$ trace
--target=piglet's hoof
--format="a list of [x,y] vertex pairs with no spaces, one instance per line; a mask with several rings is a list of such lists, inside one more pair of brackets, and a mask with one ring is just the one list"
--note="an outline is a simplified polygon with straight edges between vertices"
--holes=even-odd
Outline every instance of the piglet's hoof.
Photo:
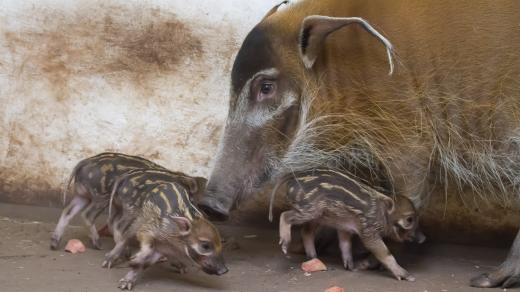
[[102,246],[100,241],[98,240],[92,240],[91,242],[94,249],[98,250],[102,250]]
[[279,244],[281,247],[283,253],[286,254],[288,253],[288,248],[290,241],[290,239],[282,238],[280,238]]
[[125,279],[127,278],[122,278],[119,282],[118,288],[120,288],[122,290],[132,290],[134,286],[134,281],[130,280]]
[[352,258],[348,258],[343,260],[343,265],[346,270],[351,271],[357,271],[357,269]]
[[102,264],[102,268],[104,268],[111,269],[111,268],[113,265],[113,261],[111,260],[104,260]]
[[187,266],[182,263],[172,262],[171,261],[170,266],[173,272],[180,274],[186,274],[187,272]]
[[401,276],[397,276],[398,281],[399,280],[403,280],[411,282],[415,282],[416,280],[416,279],[413,275],[409,274],[408,274]]
[[52,239],[51,237],[50,248],[52,250],[57,250],[59,246],[59,241],[58,239],[53,237]]

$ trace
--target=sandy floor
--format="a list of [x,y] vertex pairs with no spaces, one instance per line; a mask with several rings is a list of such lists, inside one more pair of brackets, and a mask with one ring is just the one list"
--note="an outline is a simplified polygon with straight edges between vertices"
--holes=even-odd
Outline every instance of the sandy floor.
[[[237,244],[227,249],[225,254],[230,272],[220,277],[207,275],[200,271],[195,270],[187,275],[179,275],[172,272],[166,264],[159,264],[147,270],[136,286],[135,291],[318,291],[322,291],[329,286],[336,285],[348,291],[498,291],[501,290],[472,289],[466,285],[470,277],[495,266],[507,253],[507,249],[498,249],[449,245],[433,245],[429,244],[400,248],[396,256],[399,262],[417,278],[417,282],[413,283],[396,281],[385,271],[348,272],[342,269],[339,257],[329,255],[321,259],[329,266],[329,271],[315,273],[307,277],[298,267],[304,259],[303,255],[283,256],[276,243],[277,239],[275,230],[257,229],[219,225],[225,236],[234,238]],[[89,248],[84,254],[73,255],[65,252],[48,250],[49,238],[60,210],[54,209],[0,204],[0,291],[117,291],[117,282],[129,269],[123,264],[108,271],[100,267],[104,254],[112,245],[112,240],[106,237],[103,241],[104,250],[98,251]],[[88,244],[87,231],[76,222],[68,230],[64,237],[64,241],[71,238],[78,238]]]

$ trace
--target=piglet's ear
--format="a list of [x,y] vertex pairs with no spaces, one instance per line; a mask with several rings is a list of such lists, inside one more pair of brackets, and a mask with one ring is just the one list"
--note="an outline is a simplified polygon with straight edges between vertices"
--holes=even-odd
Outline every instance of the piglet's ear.
[[195,179],[197,186],[197,193],[201,194],[202,193],[203,193],[206,188],[206,187],[208,180],[206,178],[202,177],[195,177]]
[[195,181],[196,180],[200,190],[206,189],[204,188],[206,187],[208,180],[206,178],[202,177],[195,177]]
[[189,190],[190,196],[192,196],[197,193],[199,192],[199,187],[196,179],[191,177],[187,179],[186,180],[186,184]]
[[264,17],[263,17],[262,21],[266,19],[273,14],[276,13],[280,6],[285,5],[283,4],[287,4],[290,2],[288,1],[282,1],[282,2],[278,4],[268,11]]
[[355,23],[359,24],[368,32],[381,41],[386,48],[390,69],[389,76],[393,73],[394,68],[393,59],[393,46],[390,41],[370,25],[367,21],[362,18],[356,17],[331,17],[325,16],[313,15],[305,18],[303,21],[300,33],[300,54],[306,68],[308,69],[312,68],[316,60],[321,53],[324,42],[328,35],[345,26]]
[[185,217],[181,217],[175,216],[176,217],[171,217],[171,220],[175,223],[177,228],[176,229],[175,233],[178,233],[179,236],[186,236],[190,234],[192,226],[190,221],[186,218]]
[[386,209],[388,214],[392,214],[395,210],[395,203],[393,199],[385,195],[383,195],[383,201],[387,209]]

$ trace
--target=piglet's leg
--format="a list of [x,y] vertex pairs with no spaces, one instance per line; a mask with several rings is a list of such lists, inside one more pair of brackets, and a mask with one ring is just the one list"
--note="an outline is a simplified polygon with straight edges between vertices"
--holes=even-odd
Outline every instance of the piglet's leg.
[[281,246],[283,254],[287,254],[287,250],[290,242],[291,240],[291,224],[289,223],[289,219],[293,211],[287,211],[282,213],[281,212],[279,223],[279,234],[280,238],[279,243]]
[[414,277],[408,272],[399,265],[393,256],[390,252],[381,238],[367,238],[362,236],[361,239],[366,248],[389,270],[390,270],[396,279],[400,280],[415,281],[415,277]]
[[105,259],[102,264],[102,267],[110,269],[112,267],[116,260],[120,258],[123,252],[127,246],[128,240],[126,239],[119,239],[121,240],[117,241],[115,246],[110,252],[105,255]]
[[163,255],[152,248],[153,237],[143,234],[138,234],[137,237],[140,243],[140,251],[131,259],[130,264],[131,269],[119,282],[118,287],[123,290],[132,290],[138,277],[144,269],[157,262]]
[[352,246],[351,239],[352,235],[348,232],[343,230],[339,230],[337,231],[339,242],[339,246],[341,251],[344,268],[347,270],[355,270],[354,265],[354,263],[352,255]]
[[181,274],[183,274],[187,273],[187,270],[188,266],[185,261],[183,261],[177,258],[172,257],[168,257],[168,260],[170,264],[171,269],[172,268],[174,272]]
[[314,222],[309,222],[302,227],[301,232],[303,243],[307,257],[312,258],[316,258],[317,254],[315,246],[315,236],[318,226],[319,225]]
[[95,249],[101,249],[101,244],[99,240],[99,235],[97,229],[95,225],[95,221],[97,218],[103,211],[107,207],[101,202],[92,202],[85,211],[82,215],[85,223],[90,232],[91,236],[91,241]]
[[122,254],[128,246],[128,242],[130,238],[134,237],[135,235],[132,231],[131,225],[133,221],[122,216],[118,218],[118,221],[112,223],[113,237],[116,244],[115,246],[109,253],[105,254],[105,259],[103,263],[102,262],[102,267],[110,269],[118,259],[120,259]]
[[315,218],[310,218],[310,214],[305,215],[302,213],[294,210],[290,210],[282,213],[280,217],[280,222],[279,229],[280,239],[279,243],[281,247],[284,254],[287,254],[288,247],[291,240],[291,226],[294,224],[303,224]]
[[123,290],[132,290],[138,277],[145,269],[154,264],[164,256],[156,251],[152,251],[150,254],[146,255],[144,262],[131,261],[130,264],[131,270],[119,282],[119,288]]
[[75,196],[69,204],[63,211],[61,215],[58,223],[52,235],[51,239],[50,248],[54,250],[58,248],[62,236],[71,219],[88,205],[89,201],[87,198],[80,196]]

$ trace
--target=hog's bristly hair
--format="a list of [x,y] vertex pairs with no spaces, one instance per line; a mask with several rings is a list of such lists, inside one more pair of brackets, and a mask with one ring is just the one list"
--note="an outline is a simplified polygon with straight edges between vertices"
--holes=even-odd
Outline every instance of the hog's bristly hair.
[[[324,166],[348,170],[356,175],[358,169],[365,169],[373,179],[384,173],[389,181],[393,180],[390,162],[395,154],[387,150],[392,148],[402,149],[403,152],[420,150],[429,156],[425,175],[431,174],[436,167],[435,182],[445,184],[454,183],[462,193],[463,187],[468,187],[484,201],[501,202],[505,207],[520,197],[520,127],[513,131],[504,139],[493,137],[493,121],[497,113],[490,113],[488,117],[490,131],[489,138],[469,132],[461,126],[461,121],[457,119],[446,119],[446,115],[460,115],[465,118],[461,105],[471,108],[473,101],[452,95],[447,96],[419,93],[407,97],[409,104],[421,104],[413,113],[416,117],[411,124],[407,111],[403,110],[401,118],[387,108],[390,102],[401,103],[405,100],[371,100],[372,106],[369,112],[358,108],[348,109],[336,114],[327,113],[326,104],[318,101],[325,98],[318,95],[319,90],[308,82],[301,103],[300,123],[294,139],[278,168],[277,174],[281,175],[310,168]],[[518,97],[504,96],[499,100],[500,104],[492,105],[503,114],[509,114],[513,124],[520,124],[519,109]],[[412,198],[419,206],[428,199],[429,192],[425,191]],[[430,141],[428,149],[416,142],[419,137],[424,141]],[[445,108],[443,112],[435,112],[440,108]],[[459,112],[449,114],[448,109]],[[426,183],[428,178],[424,177],[422,184]],[[474,105],[475,110],[483,105]]]

